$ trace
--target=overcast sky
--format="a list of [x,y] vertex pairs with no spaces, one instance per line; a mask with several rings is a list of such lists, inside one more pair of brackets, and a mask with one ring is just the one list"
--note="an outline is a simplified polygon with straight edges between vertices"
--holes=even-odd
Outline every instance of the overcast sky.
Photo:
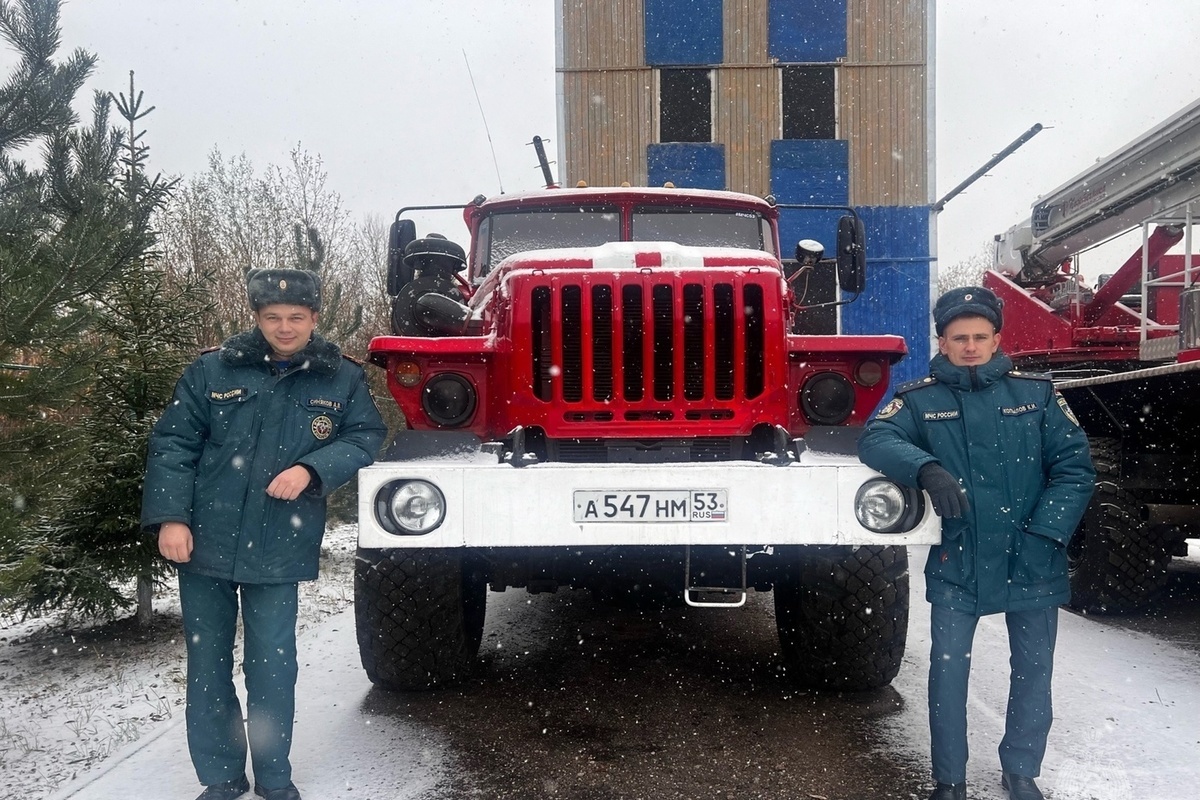
[[[464,202],[476,194],[537,188],[541,178],[529,140],[535,134],[555,139],[554,0],[204,0],[195,3],[122,0],[71,0],[63,6],[64,49],[83,46],[101,57],[90,88],[127,92],[129,69],[156,110],[145,120],[153,170],[185,176],[202,170],[214,146],[228,156],[244,153],[259,167],[284,162],[295,144],[323,157],[331,186],[357,218],[368,213],[388,217],[404,204]],[[1027,216],[1033,201],[1194,100],[1200,91],[1200,61],[1195,54],[1195,38],[1200,29],[1200,3],[1154,0],[1136,3],[1036,0],[943,0],[937,4],[936,195],[946,192],[1035,122],[1047,128],[963,195],[950,202],[939,218],[939,252],[945,265],[983,252],[991,238]],[[468,59],[499,163],[499,179],[467,68]]]

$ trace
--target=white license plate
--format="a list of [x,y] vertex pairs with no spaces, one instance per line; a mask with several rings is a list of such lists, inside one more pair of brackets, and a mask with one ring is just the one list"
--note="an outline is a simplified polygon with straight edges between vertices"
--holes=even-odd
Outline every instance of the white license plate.
[[658,523],[726,522],[729,512],[727,489],[706,489],[702,490],[658,490],[574,491],[573,496],[574,521],[578,523],[619,522]]

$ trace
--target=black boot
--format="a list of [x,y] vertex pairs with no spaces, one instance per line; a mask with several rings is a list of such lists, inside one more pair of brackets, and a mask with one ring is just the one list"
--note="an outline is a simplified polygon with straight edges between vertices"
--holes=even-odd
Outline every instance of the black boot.
[[255,794],[267,800],[301,800],[301,796],[294,784],[290,783],[285,787],[273,789],[265,789],[256,783],[254,788]]
[[1044,800],[1043,795],[1037,786],[1033,778],[1007,772],[1002,772],[1002,787],[1008,791],[1010,800]]
[[937,783],[928,800],[966,800],[966,785],[964,781],[963,783],[951,784]]
[[244,775],[236,779],[217,784],[207,786],[203,792],[198,796],[196,800],[235,800],[250,790],[248,778]]

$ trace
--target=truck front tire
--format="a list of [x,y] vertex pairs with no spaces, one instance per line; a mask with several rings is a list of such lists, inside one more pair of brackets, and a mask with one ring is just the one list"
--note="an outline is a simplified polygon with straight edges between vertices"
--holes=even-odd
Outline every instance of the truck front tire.
[[807,688],[846,690],[868,690],[888,685],[898,673],[906,645],[909,605],[908,553],[905,547],[863,547],[799,548],[798,563],[776,581],[774,591],[776,622],[785,667],[794,681]]
[[460,550],[424,549],[358,550],[355,571],[356,632],[362,664],[371,682],[389,689],[424,690],[460,681],[468,674],[480,646],[486,605],[486,577],[480,564]]
[[1095,493],[1080,525],[1068,546],[1068,554],[1072,594],[1070,608],[1089,612],[1115,612],[1135,610],[1148,604],[1165,588],[1168,576],[1167,569],[1170,558],[1165,528],[1147,525],[1141,518],[1139,500],[1121,485],[1121,441],[1109,438],[1093,438],[1090,442],[1092,458],[1097,474]]

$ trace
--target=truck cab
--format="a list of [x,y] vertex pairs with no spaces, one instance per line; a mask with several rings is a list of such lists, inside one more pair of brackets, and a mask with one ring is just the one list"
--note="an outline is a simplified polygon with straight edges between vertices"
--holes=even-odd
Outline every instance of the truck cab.
[[[408,208],[398,213],[389,245],[393,333],[372,340],[369,360],[387,372],[388,386],[406,421],[383,460],[360,473],[360,528],[356,602],[360,651],[371,680],[402,689],[431,687],[456,680],[468,671],[482,632],[486,590],[583,588],[610,602],[670,595],[694,606],[740,607],[752,591],[773,591],[783,654],[797,674],[816,684],[865,689],[889,682],[899,667],[908,615],[906,544],[937,542],[939,526],[920,493],[872,473],[853,456],[856,434],[885,395],[891,365],[906,353],[902,337],[793,334],[806,302],[796,277],[806,270],[833,269],[851,295],[861,291],[866,252],[861,222],[850,211],[841,221],[833,259],[824,260],[815,241],[800,247],[801,264],[788,271],[780,252],[777,206],[768,199],[720,191],[579,187],[476,200],[462,207],[469,246],[415,231]],[[435,613],[453,625],[422,624]]]

